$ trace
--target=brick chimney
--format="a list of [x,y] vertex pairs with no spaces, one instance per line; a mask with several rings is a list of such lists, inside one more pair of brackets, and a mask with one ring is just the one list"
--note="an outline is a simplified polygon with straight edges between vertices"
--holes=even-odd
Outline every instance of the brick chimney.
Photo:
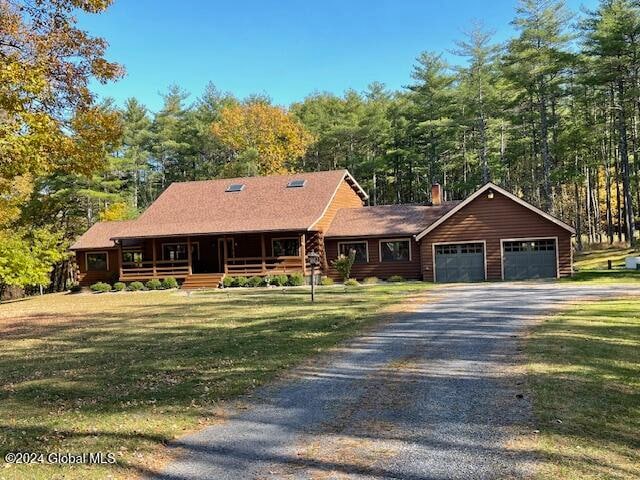
[[431,202],[433,206],[437,206],[441,205],[442,201],[442,195],[441,188],[440,184],[436,183],[432,185],[431,192]]

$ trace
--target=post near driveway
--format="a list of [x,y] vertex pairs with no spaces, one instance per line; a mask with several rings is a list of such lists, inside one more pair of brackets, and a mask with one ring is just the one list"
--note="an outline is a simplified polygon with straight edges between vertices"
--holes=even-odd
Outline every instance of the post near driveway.
[[307,256],[311,269],[311,301],[315,303],[315,269],[320,263],[320,256],[316,251],[311,251]]

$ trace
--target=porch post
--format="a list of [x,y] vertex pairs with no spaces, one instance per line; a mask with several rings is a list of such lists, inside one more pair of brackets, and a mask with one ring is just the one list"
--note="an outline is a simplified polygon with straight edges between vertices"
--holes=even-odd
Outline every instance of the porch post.
[[121,280],[123,275],[123,257],[122,244],[122,240],[118,240],[118,253],[119,257],[118,261],[119,265],[119,280]]
[[152,240],[152,272],[154,279],[156,276],[156,263],[157,259],[156,250],[156,240],[154,237]]
[[223,238],[223,255],[224,273],[228,273],[227,261],[228,255],[227,237],[225,235]]
[[262,273],[263,275],[267,273],[266,268],[266,251],[264,233],[261,233],[261,251],[262,269]]
[[301,258],[303,275],[307,276],[306,275],[306,236],[303,232],[300,237],[300,254]]
[[188,251],[188,274],[191,275],[192,273],[192,252],[190,235],[187,239]]

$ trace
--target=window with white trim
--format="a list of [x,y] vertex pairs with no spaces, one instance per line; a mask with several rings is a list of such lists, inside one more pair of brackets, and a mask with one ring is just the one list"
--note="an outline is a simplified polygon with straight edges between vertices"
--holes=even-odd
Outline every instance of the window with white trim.
[[368,241],[358,241],[354,242],[338,242],[338,251],[339,255],[349,256],[350,252],[353,251],[355,252],[355,256],[354,263],[358,264],[364,263],[368,263],[369,259],[368,256]]
[[143,252],[139,250],[127,250],[122,252],[122,259],[125,264],[131,263],[140,264],[143,260]]
[[384,240],[380,241],[380,261],[383,262],[406,261],[410,261],[410,242],[407,238],[402,240]]
[[107,252],[94,252],[92,253],[86,253],[86,264],[87,271],[108,271],[108,265]]
[[292,238],[280,238],[272,240],[272,244],[273,256],[279,257],[280,256],[300,256],[300,242],[298,238]]
[[[167,243],[162,245],[162,259],[172,261],[183,261],[188,260],[188,243]],[[199,243],[193,242],[191,244],[192,255],[192,259],[199,259]]]

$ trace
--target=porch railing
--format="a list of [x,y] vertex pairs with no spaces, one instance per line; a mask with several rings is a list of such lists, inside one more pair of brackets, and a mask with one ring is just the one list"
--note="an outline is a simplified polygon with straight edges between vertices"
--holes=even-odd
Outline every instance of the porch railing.
[[131,262],[123,263],[120,273],[120,280],[139,280],[170,277],[181,278],[187,277],[191,272],[188,260],[159,260],[155,262],[151,261]]
[[252,275],[288,274],[296,272],[304,272],[304,258],[300,256],[281,256],[277,257],[243,257],[227,258],[225,265],[225,274],[249,276]]

